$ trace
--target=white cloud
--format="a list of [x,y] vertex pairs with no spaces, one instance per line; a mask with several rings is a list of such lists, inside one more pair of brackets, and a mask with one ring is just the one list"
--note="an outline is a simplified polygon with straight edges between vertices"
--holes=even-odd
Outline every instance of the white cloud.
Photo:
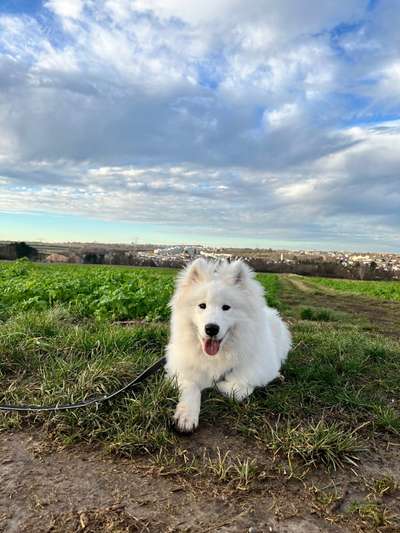
[[300,111],[298,105],[295,103],[285,103],[281,108],[270,111],[264,112],[263,118],[266,127],[278,128],[287,126],[299,117]]
[[45,4],[47,8],[51,9],[57,16],[75,19],[79,18],[82,12],[84,6],[85,0],[48,0]]
[[49,0],[39,17],[0,15],[0,210],[14,212],[19,210],[76,213],[92,217],[183,224],[217,233],[234,231],[239,235],[275,235],[323,239],[334,234],[357,234],[367,242],[375,226],[391,235],[400,228],[397,187],[400,146],[398,123],[387,123],[380,115],[398,110],[400,81],[397,31],[388,9],[368,14],[366,0],[344,2],[245,0],[196,1],[154,0],[132,2],[128,0]]
[[[291,0],[282,0],[278,3],[274,0],[255,0],[248,2],[241,0],[204,0],[200,3],[196,0],[137,0],[134,7],[143,11],[151,10],[159,16],[165,18],[175,17],[193,25],[202,25],[212,29],[216,25],[220,26],[224,25],[229,28],[249,24],[253,25],[260,21],[267,23],[273,30],[275,34],[286,34],[286,40],[296,35],[314,33],[331,27],[337,24],[356,20],[363,15],[366,4],[365,0],[350,0],[345,3],[340,3],[329,0],[323,3],[318,0],[299,0],[295,2]],[[126,1],[121,3],[126,5]]]
[[[70,176],[69,182],[59,184],[43,181],[21,182],[18,178],[7,176],[7,182],[1,183],[0,211],[20,212],[22,204],[25,211],[65,214],[77,214],[105,220],[119,220],[180,226],[190,220],[190,227],[204,228],[205,236],[238,233],[244,237],[265,238],[289,238],[310,241],[313,235],[320,243],[333,242],[335,235],[346,242],[372,243],[386,233],[385,242],[400,243],[395,227],[400,223],[400,192],[398,188],[398,171],[400,160],[400,123],[389,123],[377,128],[351,128],[347,133],[352,139],[361,141],[346,150],[323,157],[308,166],[304,165],[274,173],[258,170],[189,165],[134,166],[84,167],[59,161],[56,173]],[[23,169],[25,175],[40,176],[54,167],[41,161]]]
[[291,198],[303,200],[306,199],[305,197],[312,193],[319,181],[315,179],[312,179],[301,182],[289,184],[282,187],[278,187],[275,194],[291,199]]

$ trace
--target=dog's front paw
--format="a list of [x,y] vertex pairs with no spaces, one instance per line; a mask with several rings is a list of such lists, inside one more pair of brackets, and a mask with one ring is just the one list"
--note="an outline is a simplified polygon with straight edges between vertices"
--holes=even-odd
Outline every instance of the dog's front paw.
[[187,404],[183,403],[178,403],[174,416],[174,422],[176,430],[181,433],[191,433],[198,427],[199,419],[199,414],[193,411]]
[[224,380],[217,383],[217,387],[220,392],[224,395],[228,397],[232,397],[239,402],[243,400],[249,396],[253,392],[254,388],[250,385],[228,380]]

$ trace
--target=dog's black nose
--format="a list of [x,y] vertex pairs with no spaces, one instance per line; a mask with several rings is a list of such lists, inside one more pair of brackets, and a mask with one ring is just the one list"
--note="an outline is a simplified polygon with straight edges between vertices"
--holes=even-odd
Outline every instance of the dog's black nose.
[[214,336],[218,334],[219,330],[220,329],[218,325],[213,323],[210,323],[205,325],[205,331],[208,336]]

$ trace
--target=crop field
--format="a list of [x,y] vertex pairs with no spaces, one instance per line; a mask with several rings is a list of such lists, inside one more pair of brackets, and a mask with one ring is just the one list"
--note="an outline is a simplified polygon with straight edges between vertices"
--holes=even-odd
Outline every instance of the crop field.
[[[270,305],[278,308],[293,332],[294,346],[283,369],[284,379],[258,390],[242,404],[222,397],[213,389],[204,393],[199,430],[191,436],[176,435],[170,423],[178,395],[174,385],[159,372],[136,391],[101,406],[56,413],[0,414],[0,531],[107,532],[154,531],[256,531],[398,531],[400,526],[400,346],[399,341],[400,303],[396,303],[397,284],[378,282],[388,301],[382,299],[379,289],[347,291],[339,284],[356,283],[339,280],[311,280],[290,275],[258,274]],[[169,302],[176,274],[175,270],[66,265],[44,265],[23,261],[0,264],[0,403],[52,404],[73,402],[120,388],[163,354],[168,338]]]
[[377,281],[338,280],[339,279],[316,278],[310,278],[309,281],[318,285],[346,293],[363,295],[384,300],[393,301],[400,301],[400,283],[397,281],[389,281],[385,282]]
[[[0,267],[0,313],[5,317],[20,311],[41,311],[60,305],[67,309],[74,316],[78,318],[90,317],[108,320],[143,319],[148,321],[167,320],[169,316],[168,302],[172,294],[176,272],[172,269],[129,268],[68,265],[53,265],[33,264],[24,259],[11,264],[2,263]],[[259,276],[268,293],[271,305],[274,305],[278,288],[277,276]]]

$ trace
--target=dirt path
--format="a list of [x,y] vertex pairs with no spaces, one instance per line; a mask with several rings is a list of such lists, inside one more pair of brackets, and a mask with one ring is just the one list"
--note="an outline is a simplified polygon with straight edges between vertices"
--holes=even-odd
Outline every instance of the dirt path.
[[[156,532],[165,531],[250,531],[287,531],[306,532],[321,531],[319,520],[311,516],[303,519],[288,518],[280,525],[273,511],[275,502],[269,491],[256,495],[240,494],[233,499],[229,497],[229,492],[217,485],[205,488],[183,477],[159,475],[148,461],[141,459],[132,460],[111,458],[99,452],[74,448],[49,452],[42,448],[43,442],[39,434],[10,433],[0,435],[0,531],[9,533],[16,532],[53,532],[66,533],[78,531],[130,531]],[[216,436],[203,431],[190,441],[190,445],[205,443],[209,446]],[[294,514],[295,507],[290,505],[290,514]],[[337,527],[328,529],[337,532]]]
[[[200,480],[177,474],[163,475],[149,460],[142,458],[132,460],[113,458],[95,450],[73,447],[64,450],[43,448],[45,441],[39,433],[15,432],[0,434],[0,532],[5,533],[51,532],[55,533],[90,532],[253,532],[302,533],[360,531],[352,521],[352,515],[347,516],[346,511],[353,502],[367,497],[368,491],[365,480],[387,474],[400,481],[399,449],[393,448],[389,451],[381,450],[356,473],[337,472],[330,475],[314,472],[304,483],[288,477],[272,463],[271,457],[264,457],[266,468],[263,479],[253,490],[243,492],[235,491],[215,481]],[[244,443],[226,436],[214,428],[204,428],[190,439],[182,440],[192,449],[216,448],[217,443],[224,449],[236,450]],[[340,496],[327,506],[321,505],[319,498],[328,487]],[[394,508],[399,508],[398,492],[387,498],[387,503]],[[376,531],[367,525],[362,531]],[[254,448],[256,456],[261,451]]]
[[312,287],[303,282],[301,278],[294,275],[287,275],[287,280],[297,289],[302,292],[307,293],[313,293],[314,291]]
[[291,307],[296,306],[307,306],[324,307],[348,313],[352,315],[356,318],[366,319],[368,323],[364,328],[378,333],[400,339],[400,303],[374,299],[363,296],[351,294],[344,294],[328,288],[320,286],[316,287],[293,275],[282,276],[282,293],[280,296],[283,302]]

